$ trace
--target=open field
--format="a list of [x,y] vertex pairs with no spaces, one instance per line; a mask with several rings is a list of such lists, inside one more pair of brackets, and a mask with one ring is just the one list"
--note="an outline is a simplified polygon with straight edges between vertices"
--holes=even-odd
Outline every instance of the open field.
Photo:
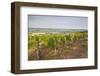
[[80,31],[76,32],[54,32],[50,33],[42,32],[29,32],[28,37],[28,60],[43,60],[58,59],[67,59],[82,58],[87,58],[88,54],[87,51],[88,53],[87,41],[88,43],[88,35],[87,31],[78,32]]

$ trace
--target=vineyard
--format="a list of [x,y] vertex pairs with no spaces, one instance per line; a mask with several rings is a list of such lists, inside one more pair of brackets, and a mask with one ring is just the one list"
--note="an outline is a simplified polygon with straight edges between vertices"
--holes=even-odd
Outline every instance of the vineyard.
[[28,37],[28,59],[31,60],[42,60],[57,59],[65,59],[80,58],[86,58],[87,56],[87,49],[88,49],[87,45],[88,37],[88,33],[86,32],[66,32],[68,33],[64,32],[63,33],[61,32],[62,33],[57,32],[47,33],[39,33],[29,32]]

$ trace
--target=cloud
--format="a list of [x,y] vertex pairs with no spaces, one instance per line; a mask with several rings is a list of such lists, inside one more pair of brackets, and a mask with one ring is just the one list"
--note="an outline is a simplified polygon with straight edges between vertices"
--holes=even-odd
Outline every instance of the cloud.
[[52,16],[48,15],[50,16],[44,15],[29,15],[28,18],[29,23],[28,21],[29,25],[28,23],[29,28],[55,28],[70,29],[87,29],[88,25],[87,27],[88,23],[88,17],[82,17],[68,16]]

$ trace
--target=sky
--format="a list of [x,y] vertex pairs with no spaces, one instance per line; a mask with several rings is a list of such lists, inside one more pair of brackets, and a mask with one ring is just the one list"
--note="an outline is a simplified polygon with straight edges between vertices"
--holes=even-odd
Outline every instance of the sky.
[[87,29],[88,27],[88,17],[84,17],[72,16],[57,16],[43,15],[29,15],[28,18],[28,28],[54,28],[58,29],[56,28],[61,29]]

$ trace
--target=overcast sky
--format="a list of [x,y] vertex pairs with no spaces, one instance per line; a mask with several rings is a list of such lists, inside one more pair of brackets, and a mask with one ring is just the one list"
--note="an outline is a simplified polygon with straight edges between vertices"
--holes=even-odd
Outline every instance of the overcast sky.
[[28,18],[28,27],[31,28],[53,28],[68,29],[87,29],[88,28],[87,24],[88,26],[88,18],[86,17],[77,17],[71,16],[73,17],[69,16],[50,16],[36,15],[29,15]]

